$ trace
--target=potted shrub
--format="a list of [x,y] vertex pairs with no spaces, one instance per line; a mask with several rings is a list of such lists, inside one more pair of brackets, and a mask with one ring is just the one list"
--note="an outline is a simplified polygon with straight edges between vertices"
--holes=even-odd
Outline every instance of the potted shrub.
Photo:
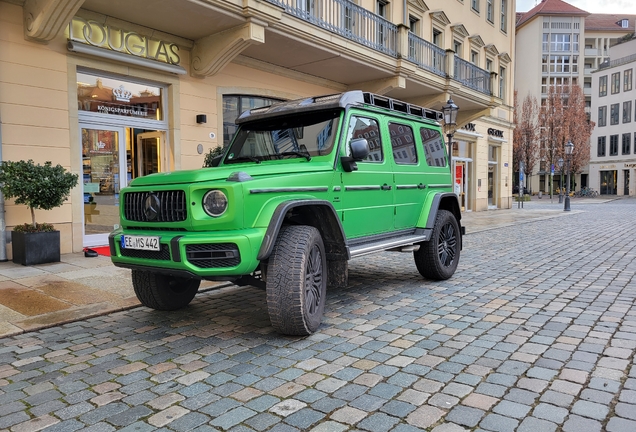
[[71,189],[78,184],[78,175],[67,172],[61,165],[52,166],[52,162],[48,161],[43,165],[35,164],[32,160],[22,161],[4,161],[0,163],[0,189],[6,198],[15,198],[15,204],[26,204],[31,212],[32,222],[14,227],[12,234],[12,242],[13,262],[28,265],[60,261],[60,232],[54,229],[53,225],[46,223],[36,223],[35,216],[35,209],[49,210],[61,206],[68,197]]

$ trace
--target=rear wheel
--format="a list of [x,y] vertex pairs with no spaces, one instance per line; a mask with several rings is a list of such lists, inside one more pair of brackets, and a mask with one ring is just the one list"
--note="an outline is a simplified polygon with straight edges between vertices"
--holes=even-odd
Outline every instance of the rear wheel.
[[326,258],[323,241],[319,232],[316,228],[309,226],[283,226],[280,231],[273,250],[268,261],[266,289],[267,305],[271,323],[275,330],[283,334],[292,335],[310,335],[320,327],[325,305],[327,277],[326,266]]
[[417,269],[424,278],[435,280],[445,280],[451,277],[454,273],[457,267],[460,256],[460,243],[461,241],[458,222],[451,212],[444,210],[439,210],[436,219],[431,239],[427,242],[420,243],[420,250],[414,252],[414,257]]
[[200,280],[196,279],[183,278],[144,271],[136,270],[132,270],[132,280],[135,293],[140,302],[145,306],[153,309],[166,311],[179,309],[188,305],[197,293],[200,284]]

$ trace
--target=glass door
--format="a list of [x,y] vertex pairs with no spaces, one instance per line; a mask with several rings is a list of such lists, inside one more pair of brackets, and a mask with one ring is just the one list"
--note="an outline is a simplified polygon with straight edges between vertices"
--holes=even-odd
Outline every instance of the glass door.
[[161,151],[162,147],[163,133],[158,131],[154,131],[152,132],[146,132],[137,134],[137,176],[144,176],[149,174],[161,172],[162,167],[161,160]]
[[127,185],[126,176],[120,176],[121,172],[126,172],[125,161],[125,135],[125,128],[99,126],[80,124],[82,145],[84,212],[84,246],[99,246],[108,244],[108,235],[119,222],[119,190]]

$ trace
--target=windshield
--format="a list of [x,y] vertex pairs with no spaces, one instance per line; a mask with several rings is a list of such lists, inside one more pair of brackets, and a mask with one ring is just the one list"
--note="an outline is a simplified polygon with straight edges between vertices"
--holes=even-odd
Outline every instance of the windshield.
[[338,123],[341,111],[337,110],[305,114],[293,116],[288,115],[277,118],[271,118],[261,122],[249,123],[241,125],[232,143],[223,164],[236,163],[250,161],[258,163],[265,160],[277,160],[287,158],[302,158],[309,160],[315,156],[327,155],[333,150]]

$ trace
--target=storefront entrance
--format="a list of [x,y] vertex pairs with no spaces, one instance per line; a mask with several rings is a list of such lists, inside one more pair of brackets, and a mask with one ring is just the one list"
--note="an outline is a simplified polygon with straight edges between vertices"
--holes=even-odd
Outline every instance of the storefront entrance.
[[82,143],[84,214],[84,246],[107,245],[107,236],[119,222],[119,193],[133,178],[161,171],[161,151],[163,139],[163,132],[130,128],[97,126],[80,124]]
[[84,207],[84,227],[83,246],[107,245],[108,235],[119,222],[119,192],[135,178],[166,170],[168,160],[166,140],[167,123],[164,118],[164,87],[151,83],[140,83],[95,73],[77,72],[78,86],[77,90],[82,159]]
[[602,195],[617,195],[617,173],[616,169],[611,171],[600,171],[600,184],[599,193]]
[[460,160],[454,159],[455,173],[454,184],[454,193],[458,196],[461,208],[461,211],[471,211],[472,209],[471,200],[472,198],[469,186],[470,182],[470,173],[472,169],[472,159],[464,159]]

